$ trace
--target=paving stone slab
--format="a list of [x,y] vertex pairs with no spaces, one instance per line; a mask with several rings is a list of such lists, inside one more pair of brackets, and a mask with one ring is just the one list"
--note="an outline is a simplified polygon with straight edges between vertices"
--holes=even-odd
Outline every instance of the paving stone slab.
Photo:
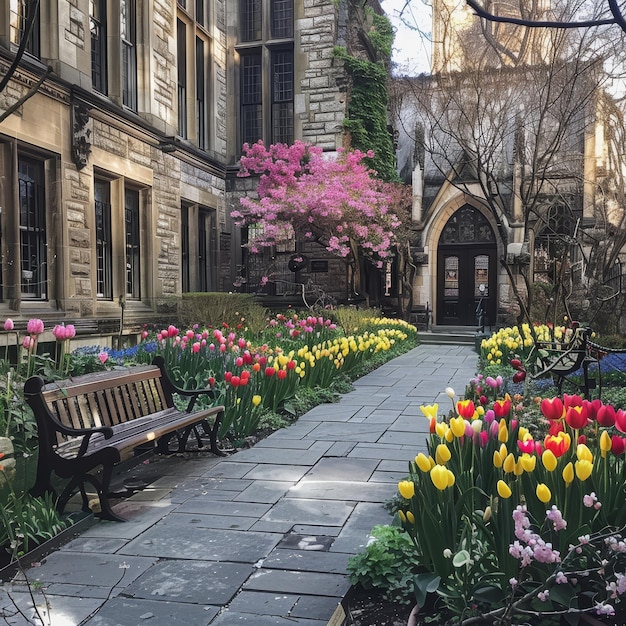
[[284,535],[284,534],[292,531],[293,525],[292,521],[280,521],[260,520],[255,522],[251,528],[251,530],[261,532],[279,533]]
[[81,536],[74,539],[60,548],[61,551],[74,552],[95,552],[101,554],[112,554],[118,551],[122,546],[126,544],[127,539],[117,539],[114,537],[85,537]]
[[346,574],[346,569],[349,555],[340,553],[323,551],[311,551],[291,549],[276,548],[263,562],[263,567],[269,569],[279,569],[303,571],[329,573]]
[[255,626],[327,626],[328,620],[319,620],[303,618],[273,616],[225,611],[224,611],[211,622],[211,626],[239,626],[242,624],[249,624]]
[[358,405],[342,405],[339,403],[334,403],[331,409],[327,404],[319,405],[298,418],[299,420],[308,421],[341,422],[344,422],[350,420],[358,410]]
[[92,553],[74,553],[70,555],[66,552],[59,551],[49,554],[38,567],[29,568],[26,573],[29,580],[45,583],[61,583],[78,584],[87,586],[112,588],[119,585],[121,580],[127,585],[148,569],[155,563],[155,559],[134,555],[128,556]]
[[388,483],[367,482],[350,480],[333,481],[329,480],[317,481],[309,481],[305,478],[292,490],[287,493],[286,499],[293,497],[333,501],[357,500],[361,502],[383,502],[389,499],[391,495]]
[[244,490],[232,500],[237,501],[260,503],[266,503],[273,504],[286,494],[291,487],[293,487],[296,481],[289,481],[291,482],[281,481],[256,480],[252,482],[251,486]]
[[324,455],[325,458],[336,457],[346,457],[349,452],[353,449],[357,442],[337,442],[332,444],[332,445]]
[[353,422],[346,423],[323,423],[318,425],[310,435],[319,440],[348,441],[365,442],[375,442],[385,433],[385,426],[376,424],[364,424]]
[[321,595],[342,598],[350,587],[348,575],[326,573],[306,572],[291,570],[275,570],[262,568],[255,571],[245,584],[243,589],[282,593],[312,595]]
[[410,460],[414,459],[419,452],[426,452],[426,439],[422,441],[416,441],[415,445],[403,445],[381,444],[369,445],[359,444],[347,455],[351,458],[362,458],[408,462]]
[[339,457],[337,458],[323,458],[308,472],[301,482],[305,482],[329,480],[339,481],[344,480],[367,481],[371,476],[378,464],[378,461],[371,459],[357,459],[351,458]]
[[338,598],[330,596],[308,596],[302,595],[291,612],[291,617],[312,617],[330,619],[337,608],[339,602]]
[[[41,592],[34,590],[35,605],[33,605],[31,594],[27,592],[11,592],[9,596],[6,591],[0,589],[0,616],[5,624],[13,626],[31,626],[35,624],[49,624],[53,626],[70,626],[83,623],[85,619],[102,605],[103,599],[57,596],[46,592],[44,596]],[[15,604],[20,609],[27,619],[17,613],[11,617],[16,611]],[[43,623],[39,618],[43,618]]]
[[202,476],[204,477],[240,478],[242,478],[251,470],[251,464],[243,462],[227,460],[229,461],[223,461],[212,467]]
[[227,515],[235,517],[241,516],[246,517],[261,518],[272,506],[266,503],[248,503],[236,501],[214,501],[214,493],[210,497],[196,497],[186,501],[176,509],[176,513],[195,513],[204,514]]
[[325,501],[310,499],[297,498],[295,492],[293,497],[282,499],[264,515],[263,520],[278,521],[288,521],[293,524],[326,525],[343,525],[353,511],[355,502],[333,501]]
[[193,605],[176,602],[136,599],[117,597],[107,601],[94,617],[87,622],[85,626],[125,626],[145,624],[151,626],[207,626],[220,610],[217,606],[209,606]]
[[305,466],[293,466],[274,464],[261,464],[255,466],[246,473],[245,477],[248,479],[272,481],[287,481],[296,482],[304,476],[308,470]]
[[297,524],[293,526],[293,532],[298,534],[309,535],[319,535],[335,537],[339,534],[341,527],[337,526],[319,526],[304,524]]
[[168,523],[176,523],[187,524],[191,527],[197,529],[215,529],[238,530],[248,530],[255,522],[255,518],[239,516],[235,517],[228,515],[181,513],[173,512],[168,517]]
[[369,416],[363,418],[361,423],[370,424],[376,424],[387,425],[391,424],[396,421],[398,417],[398,411],[388,410],[376,409],[371,412]]
[[146,572],[125,589],[124,596],[128,597],[202,605],[224,606],[232,599],[254,570],[251,566],[239,563],[178,560],[169,560],[160,562]]
[[128,543],[120,552],[124,554],[135,554],[143,556],[154,556],[162,558],[199,560],[204,561],[229,561],[243,563],[254,563],[268,555],[282,537],[278,534],[247,531],[212,529],[201,532],[187,524],[165,519],[138,538]]
[[388,472],[376,471],[372,477],[372,481],[383,483],[388,483],[392,485],[392,492],[395,492],[395,486],[399,481],[404,480],[408,477],[408,467],[403,471]]
[[[273,435],[258,442],[254,447],[257,448],[271,448],[279,450],[285,449],[300,450],[309,450],[316,442],[316,440],[307,437],[299,438],[275,437]],[[236,454],[240,455],[241,451]],[[313,423],[311,427],[314,427]]]
[[249,613],[263,615],[270,615],[286,617],[290,615],[292,610],[296,604],[302,597],[297,594],[282,594],[243,590],[228,604],[228,611],[232,612]]
[[138,503],[126,501],[113,506],[115,512],[125,518],[126,522],[122,523],[114,521],[99,520],[82,534],[83,537],[108,537],[132,539],[139,535],[157,522],[176,507],[171,503],[158,502],[152,503]]
[[302,466],[312,466],[322,458],[327,450],[331,447],[332,443],[325,441],[323,447],[311,447],[305,450],[284,448],[259,447],[259,446],[239,452],[246,460],[257,463],[263,463]]

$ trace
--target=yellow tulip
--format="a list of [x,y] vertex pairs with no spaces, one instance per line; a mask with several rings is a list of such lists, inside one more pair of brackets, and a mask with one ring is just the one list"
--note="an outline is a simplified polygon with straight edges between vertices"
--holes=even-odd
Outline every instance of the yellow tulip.
[[254,407],[258,406],[261,402],[262,399],[260,395],[254,395],[252,398],[252,403]]
[[430,461],[428,457],[422,453],[419,453],[415,458],[415,462],[416,464],[422,472],[429,472],[432,466]]
[[499,468],[501,468],[503,464],[503,461],[498,451],[496,449],[493,454],[493,463],[494,467]]
[[450,418],[450,427],[455,437],[460,438],[465,434],[465,422],[464,418],[459,416],[460,417]]
[[436,488],[442,491],[448,487],[448,478],[447,471],[445,467],[441,465],[435,465],[430,472],[430,476],[432,481]]
[[398,514],[400,519],[402,523],[406,523],[407,519],[403,511],[402,510],[398,510]]
[[573,480],[574,478],[574,470],[573,465],[570,461],[564,468],[562,474],[563,479],[565,483],[569,485]]
[[446,432],[448,429],[448,425],[442,422],[438,422],[435,427],[437,436],[438,436],[442,439],[445,438]]
[[588,479],[591,474],[593,469],[593,463],[586,459],[582,459],[575,462],[575,471],[576,475],[580,481],[584,481]]
[[454,435],[451,429],[449,428],[448,428],[445,435],[445,440],[449,443],[451,443],[454,439]]
[[449,461],[451,457],[451,453],[447,445],[443,444],[439,444],[436,450],[435,459],[438,464],[442,465]]
[[545,484],[541,483],[537,485],[536,492],[537,497],[543,504],[548,503],[551,499],[551,493],[549,488]]
[[520,457],[519,461],[523,467],[526,472],[530,472],[534,471],[536,464],[536,456],[525,453]]
[[412,498],[415,494],[415,486],[413,481],[407,480],[403,480],[398,483],[398,490],[402,497],[408,500]]
[[505,473],[511,473],[514,471],[515,467],[515,458],[513,454],[509,453],[503,462],[503,463],[502,467]]
[[519,427],[518,432],[518,438],[521,442],[526,440],[526,436],[530,434],[527,428],[523,427]]
[[492,510],[490,506],[487,506],[485,509],[483,516],[483,520],[485,523],[489,521],[491,518],[492,514]]
[[500,497],[507,499],[511,497],[512,493],[510,488],[503,480],[499,480],[497,484],[497,491]]
[[451,472],[448,468],[447,473],[447,486],[450,487],[454,485],[455,483],[455,476],[452,471]]
[[542,462],[544,466],[547,470],[551,472],[555,470],[558,462],[556,457],[552,451],[548,449],[545,449],[541,457]]
[[432,418],[437,418],[438,412],[438,404],[436,403],[432,405],[424,405],[419,407],[424,416],[429,419]]
[[602,457],[606,457],[607,452],[611,450],[612,446],[612,441],[610,436],[607,431],[608,430],[603,430],[603,431],[600,437],[600,448],[602,452]]
[[521,476],[524,472],[524,467],[521,461],[521,457],[517,459],[517,460],[514,467],[514,475],[517,476]]
[[498,440],[505,443],[508,442],[508,436],[509,434],[506,425],[502,426],[501,424],[498,430]]
[[406,513],[406,517],[409,523],[411,524],[415,524],[415,518],[412,512],[411,511],[407,511]]
[[579,461],[585,460],[591,463],[593,462],[593,456],[591,452],[588,447],[584,444],[578,444],[576,451],[577,457]]

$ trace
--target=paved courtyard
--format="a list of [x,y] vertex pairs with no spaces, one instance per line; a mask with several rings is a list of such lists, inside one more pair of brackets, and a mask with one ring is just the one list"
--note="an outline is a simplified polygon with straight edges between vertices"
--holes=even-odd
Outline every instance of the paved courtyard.
[[[438,401],[445,411],[450,400],[443,391],[450,386],[460,393],[476,370],[476,354],[472,346],[422,345],[355,382],[355,390],[343,396],[339,403],[318,406],[300,418],[296,424],[275,433],[252,448],[221,459],[204,452],[154,461],[160,477],[134,496],[119,503],[114,509],[130,521],[123,523],[100,521],[27,572],[28,581],[42,583],[33,587],[35,597],[50,626],[208,626],[230,626],[246,624],[257,626],[326,626],[349,586],[346,562],[366,544],[373,525],[392,521],[382,504],[395,494],[397,481],[406,477],[408,461],[424,448],[429,425],[418,407]],[[32,602],[23,582],[15,581],[0,588],[0,615],[15,611],[10,595],[27,617],[33,614]],[[12,625],[29,624],[25,617],[17,615],[5,621]]]

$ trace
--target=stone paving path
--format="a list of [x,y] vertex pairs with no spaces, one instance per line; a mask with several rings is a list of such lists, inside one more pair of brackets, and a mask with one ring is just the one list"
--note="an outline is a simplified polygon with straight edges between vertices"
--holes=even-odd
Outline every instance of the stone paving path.
[[[450,401],[443,391],[450,386],[460,393],[476,371],[476,354],[471,346],[422,345],[355,382],[355,390],[341,398],[340,403],[320,405],[301,417],[295,425],[277,432],[253,447],[222,459],[196,453],[190,458],[171,458],[158,461],[161,478],[114,509],[130,521],[126,523],[98,521],[83,534],[26,572],[29,580],[40,582],[45,592],[49,626],[179,626],[231,626],[250,623],[256,626],[325,626],[349,587],[346,566],[349,557],[363,549],[373,525],[392,521],[381,504],[395,495],[397,481],[406,477],[408,461],[425,448],[426,421],[418,407],[438,401],[443,408]],[[0,617],[12,608],[8,592],[28,616],[33,612],[25,586],[17,581],[0,590]],[[18,616],[5,621],[19,625],[30,623]],[[35,591],[38,604],[44,602],[41,592]]]

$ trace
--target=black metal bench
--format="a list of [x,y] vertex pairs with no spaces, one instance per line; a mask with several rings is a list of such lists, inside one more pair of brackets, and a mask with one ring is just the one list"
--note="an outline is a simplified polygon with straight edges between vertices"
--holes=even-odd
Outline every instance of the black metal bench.
[[[100,503],[100,516],[105,519],[125,521],[112,511],[108,498],[110,483],[114,467],[123,461],[132,458],[137,447],[146,445],[160,452],[169,452],[170,439],[177,437],[179,451],[185,450],[189,436],[194,430],[200,447],[202,443],[196,427],[201,426],[210,438],[210,451],[223,456],[217,445],[217,434],[224,412],[224,406],[214,406],[194,411],[195,401],[204,394],[213,399],[212,390],[183,390],[173,384],[166,372],[163,357],[157,356],[152,365],[123,368],[84,375],[71,379],[45,384],[41,377],[33,376],[26,381],[24,388],[25,397],[36,418],[39,442],[37,473],[31,493],[38,497],[47,492],[55,493],[52,484],[52,473],[70,481],[59,496],[57,506],[61,512],[72,495],[79,489],[82,496],[83,509],[88,511],[88,500],[84,483],[90,483],[96,490]],[[174,400],[175,394],[190,398],[185,410],[177,409]],[[102,467],[101,476],[96,476],[95,469]]]
[[[551,376],[554,380],[560,395],[565,381],[572,383],[589,399],[590,390],[596,388],[596,381],[590,377],[589,368],[591,364],[599,361],[590,354],[589,345],[589,339],[592,333],[591,329],[587,327],[578,327],[573,330],[571,337],[566,341],[536,342],[534,349],[534,354],[528,359],[531,364],[534,357],[534,370],[531,374],[533,378],[539,378]],[[572,380],[571,375],[582,369],[582,383]]]

